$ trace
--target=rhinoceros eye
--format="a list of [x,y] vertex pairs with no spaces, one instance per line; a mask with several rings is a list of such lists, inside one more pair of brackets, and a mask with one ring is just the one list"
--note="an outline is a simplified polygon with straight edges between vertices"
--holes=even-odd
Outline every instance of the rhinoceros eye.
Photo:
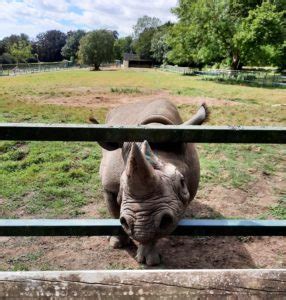
[[180,180],[180,187],[178,192],[179,192],[180,199],[181,199],[183,203],[187,203],[189,199],[189,194],[188,189],[186,185],[184,177],[181,177]]

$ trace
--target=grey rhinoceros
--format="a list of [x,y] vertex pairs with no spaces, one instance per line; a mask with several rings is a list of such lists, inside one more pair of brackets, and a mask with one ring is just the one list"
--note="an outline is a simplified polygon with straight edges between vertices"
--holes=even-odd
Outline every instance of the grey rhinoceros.
[[[198,187],[200,175],[200,167],[195,145],[191,143],[159,144],[154,143],[150,145],[146,140],[142,143],[125,143],[121,145],[114,143],[100,143],[103,149],[103,156],[100,167],[100,174],[104,191],[104,197],[111,215],[115,218],[119,218],[124,230],[128,236],[110,237],[110,245],[116,248],[122,247],[130,241],[129,237],[139,242],[136,258],[138,262],[150,265],[160,264],[160,256],[156,249],[155,244],[158,239],[171,233],[176,227],[178,222],[184,213],[189,203],[195,196]],[[202,104],[197,113],[188,121],[183,123],[176,107],[168,100],[155,100],[126,104],[114,109],[108,114],[106,121],[107,125],[182,125],[200,125],[208,118],[208,112],[206,105]],[[97,122],[92,117],[90,121]]]

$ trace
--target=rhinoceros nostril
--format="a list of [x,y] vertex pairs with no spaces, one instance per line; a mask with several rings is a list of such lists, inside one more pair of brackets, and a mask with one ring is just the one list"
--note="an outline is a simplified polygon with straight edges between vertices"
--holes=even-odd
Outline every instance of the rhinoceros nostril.
[[120,217],[120,222],[123,227],[124,228],[128,230],[129,228],[128,222],[127,221],[124,217]]
[[159,227],[161,230],[165,230],[169,228],[173,223],[173,218],[170,214],[166,214],[165,212],[161,218],[160,225],[159,223]]

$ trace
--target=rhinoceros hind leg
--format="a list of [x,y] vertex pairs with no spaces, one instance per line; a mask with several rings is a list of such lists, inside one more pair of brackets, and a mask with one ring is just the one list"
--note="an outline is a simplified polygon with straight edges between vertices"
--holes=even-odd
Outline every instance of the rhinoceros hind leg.
[[155,246],[155,243],[150,243],[152,244],[139,244],[137,251],[136,260],[140,263],[145,263],[149,266],[159,265],[161,261],[161,257],[157,250]]

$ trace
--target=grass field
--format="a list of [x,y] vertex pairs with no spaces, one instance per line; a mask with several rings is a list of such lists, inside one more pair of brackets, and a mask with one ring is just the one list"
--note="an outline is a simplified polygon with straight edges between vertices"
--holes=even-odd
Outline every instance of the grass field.
[[[197,106],[194,100],[198,102],[205,98],[211,109],[211,118],[209,124],[220,125],[265,125],[286,126],[286,89],[260,88],[221,84],[213,82],[203,81],[198,78],[153,70],[139,70],[90,72],[86,70],[74,70],[14,77],[0,78],[0,122],[86,123],[91,114],[103,122],[106,114],[110,107],[108,100],[119,101],[135,101],[144,97],[155,98],[159,95],[165,95],[177,103],[180,113],[185,119],[195,112]],[[96,143],[33,142],[0,142],[0,218],[33,217],[109,217],[108,213],[102,198],[101,187],[98,172],[102,152]],[[229,145],[225,144],[215,145],[202,144],[198,146],[201,163],[201,182],[196,204],[200,203],[187,214],[199,218],[269,218],[286,219],[285,164],[286,153],[284,145]],[[13,262],[2,267],[2,269],[24,269]],[[36,261],[33,256],[29,261]]]

